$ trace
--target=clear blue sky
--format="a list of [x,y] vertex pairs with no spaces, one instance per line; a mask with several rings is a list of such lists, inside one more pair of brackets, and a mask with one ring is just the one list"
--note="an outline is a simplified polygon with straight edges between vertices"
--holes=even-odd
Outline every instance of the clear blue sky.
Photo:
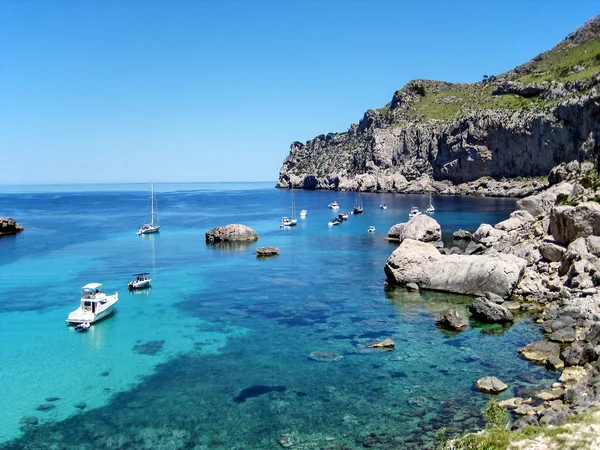
[[96,1],[2,0],[0,4],[0,183],[158,182],[195,181],[274,181],[293,140],[305,141],[319,134],[347,130],[351,122],[358,122],[366,109],[382,107],[408,80],[420,78],[462,82],[480,81],[481,76],[502,73],[548,49],[600,11],[600,0],[576,1],[448,1],[336,1],[332,0],[284,1],[100,0]]

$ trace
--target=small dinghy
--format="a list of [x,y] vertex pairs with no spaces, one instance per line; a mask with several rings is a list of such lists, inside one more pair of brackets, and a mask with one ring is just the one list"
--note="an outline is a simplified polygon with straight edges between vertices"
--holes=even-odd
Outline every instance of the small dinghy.
[[84,332],[88,331],[91,326],[89,322],[83,322],[74,327],[74,329],[80,332]]

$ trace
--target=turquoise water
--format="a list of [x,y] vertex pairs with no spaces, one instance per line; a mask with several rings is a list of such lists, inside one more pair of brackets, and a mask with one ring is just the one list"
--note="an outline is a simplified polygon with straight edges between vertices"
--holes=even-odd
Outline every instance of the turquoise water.
[[[410,293],[398,288],[385,288],[383,266],[395,246],[384,238],[390,226],[406,220],[411,206],[427,207],[428,196],[363,194],[365,213],[335,227],[326,226],[333,214],[326,205],[336,199],[344,212],[352,209],[354,193],[295,191],[296,210],[308,209],[308,216],[291,229],[279,229],[280,216],[291,215],[291,192],[273,189],[271,183],[155,185],[162,227],[160,234],[140,237],[134,234],[147,216],[149,185],[48,186],[0,186],[0,216],[14,216],[27,230],[22,234],[0,239],[0,395],[0,448],[136,448],[275,449],[291,441],[295,448],[364,448],[365,444],[388,448],[427,448],[441,426],[464,432],[480,426],[480,411],[490,399],[472,388],[477,378],[495,374],[510,386],[502,398],[550,385],[557,377],[520,359],[515,352],[519,347],[539,338],[542,332],[524,317],[509,327],[484,327],[474,322],[460,334],[444,332],[433,325],[436,312],[451,305],[465,312],[469,299],[442,293]],[[434,197],[435,215],[447,240],[458,227],[472,231],[482,222],[495,223],[509,216],[515,200],[462,197]],[[64,319],[78,304],[80,286],[90,282],[102,282],[107,292],[120,292],[115,314],[82,334],[65,325]],[[203,237],[210,227],[243,222],[261,235],[257,243],[209,247]],[[152,289],[130,294],[126,287],[132,273],[151,271]],[[276,245],[282,250],[278,257],[259,260],[252,254],[257,246]],[[365,344],[390,337],[397,343],[392,352],[367,350]],[[328,352],[324,361],[310,358],[312,352]],[[377,208],[382,201],[388,205],[387,211]]]

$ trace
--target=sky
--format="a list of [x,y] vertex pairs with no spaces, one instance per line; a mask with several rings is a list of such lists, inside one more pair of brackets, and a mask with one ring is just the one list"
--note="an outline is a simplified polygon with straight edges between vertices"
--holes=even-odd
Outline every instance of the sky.
[[360,120],[366,110],[383,107],[410,79],[422,78],[458,82],[476,82],[484,76],[505,72],[555,45],[572,31],[600,12],[600,0],[569,1],[538,0],[419,0],[343,0],[218,0],[95,0],[0,0],[0,184],[28,184],[170,182],[275,181],[293,140],[304,142],[320,134],[345,131]]

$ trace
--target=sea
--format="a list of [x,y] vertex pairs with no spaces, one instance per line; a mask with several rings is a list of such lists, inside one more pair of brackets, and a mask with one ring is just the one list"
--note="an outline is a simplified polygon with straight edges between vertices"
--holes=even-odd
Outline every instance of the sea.
[[[542,337],[542,330],[526,315],[518,315],[513,325],[486,325],[470,320],[468,328],[459,333],[440,330],[433,321],[440,311],[453,306],[467,318],[471,298],[442,292],[413,292],[385,285],[384,264],[398,244],[385,239],[390,226],[407,220],[412,205],[424,210],[430,201],[427,195],[362,194],[363,212],[332,228],[327,224],[336,213],[352,211],[355,193],[274,189],[273,183],[161,183],[154,184],[161,228],[158,234],[137,236],[135,231],[149,218],[150,184],[0,186],[0,216],[14,218],[26,228],[22,234],[0,237],[0,449],[293,449],[434,448],[440,428],[452,434],[472,431],[484,426],[481,412],[488,402],[549,388],[558,375],[519,358],[517,349]],[[507,218],[515,205],[515,199],[433,195],[436,221],[441,225],[446,246],[453,246],[452,232],[459,229],[473,231],[482,223],[494,224]],[[78,332],[64,320],[79,304],[82,285],[102,282],[105,292],[120,294],[114,313],[85,332]],[[214,245],[205,243],[205,233],[212,227],[241,222],[258,232],[258,242]],[[510,387],[493,398],[473,388],[477,378],[495,375]],[[134,273],[150,272],[152,288],[131,293],[126,288]],[[259,246],[279,246],[279,256],[258,259],[254,253]],[[298,226],[281,229],[280,218],[291,215],[293,195]],[[393,351],[370,349],[366,345],[389,338],[396,342]],[[338,212],[327,207],[334,199],[341,205]],[[302,208],[309,214],[299,219]]]

